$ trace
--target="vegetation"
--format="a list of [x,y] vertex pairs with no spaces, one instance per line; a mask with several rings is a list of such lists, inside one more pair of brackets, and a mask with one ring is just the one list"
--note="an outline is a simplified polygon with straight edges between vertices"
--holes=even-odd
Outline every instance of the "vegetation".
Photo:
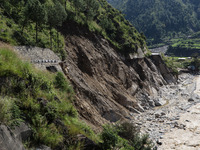
[[[183,57],[167,56],[167,57],[163,55],[162,56],[163,59],[165,63],[168,67],[172,69],[172,72],[175,74],[173,75],[178,75],[178,69],[189,69],[189,70],[194,72],[197,71],[197,73],[200,69],[200,61],[199,54],[197,53],[193,53],[191,56],[193,57]],[[191,66],[194,66],[194,68],[191,68]]]
[[123,148],[125,150],[142,149],[140,150],[149,149],[152,145],[147,136],[139,136],[139,130],[131,124],[127,123],[128,124],[117,125],[112,127],[108,125],[104,127],[103,131],[99,136],[95,135],[91,128],[79,120],[77,111],[73,106],[74,93],[71,87],[68,83],[63,74],[59,72],[56,74],[37,70],[30,64],[21,60],[14,51],[7,47],[0,46],[0,104],[1,113],[0,116],[0,123],[5,124],[11,127],[18,125],[22,122],[29,124],[33,132],[32,138],[25,144],[29,148],[42,144],[49,146],[53,149],[84,149],[80,141],[79,142],[76,136],[82,134],[97,143],[99,149]]
[[194,34],[188,38],[183,38],[175,39],[171,40],[171,44],[168,49],[167,54],[168,55],[174,55],[180,57],[190,57],[195,53],[199,53],[200,55],[199,49],[200,51],[200,41],[199,34],[198,32]]
[[[29,124],[33,132],[32,136],[26,144],[28,148],[43,144],[49,146],[53,149],[84,149],[82,141],[78,141],[77,135],[83,135],[95,142],[101,150],[116,147],[127,149],[133,149],[138,146],[133,143],[133,139],[127,139],[121,135],[123,132],[119,125],[112,128],[116,128],[107,136],[109,131],[105,129],[100,136],[95,135],[91,128],[79,120],[77,112],[73,105],[74,92],[62,73],[53,74],[48,72],[40,71],[34,68],[30,63],[22,61],[14,51],[8,47],[4,47],[0,46],[0,107],[1,111],[0,118],[0,123],[12,127],[19,125],[21,121]],[[119,11],[114,9],[104,0],[16,0],[0,0],[0,40],[13,45],[29,45],[50,48],[55,52],[63,59],[65,59],[64,41],[64,37],[61,32],[65,27],[63,22],[75,22],[81,26],[87,27],[90,31],[103,36],[107,39],[123,54],[134,53],[138,47],[145,49],[146,45],[144,35],[139,33],[129,22],[125,20],[123,15]],[[140,143],[140,147],[148,147],[147,139],[138,136],[139,141],[145,141]],[[110,136],[116,137],[117,141],[108,142]]]
[[[3,1],[5,0],[0,0],[0,36],[0,40],[9,43],[13,45],[26,45],[37,46],[47,48],[51,48],[55,52],[64,60],[66,55],[64,49],[64,38],[55,28],[58,26],[52,25],[52,17],[48,17],[50,12],[46,8],[51,6],[46,6],[48,2],[36,0],[11,0]],[[53,19],[57,21],[59,26],[63,19],[67,15],[64,13],[59,14],[63,17],[56,19],[58,17],[53,17]],[[53,8],[58,9],[56,0],[54,4],[49,2]],[[59,8],[59,12],[64,9],[62,5],[58,5],[62,8]],[[51,35],[51,38],[48,36]],[[50,34],[49,32],[50,29]]]
[[0,118],[0,122],[3,122],[5,124],[10,124],[11,119],[12,115],[11,110],[13,105],[12,103],[13,99],[12,101],[11,98],[7,97],[0,97],[0,111],[1,109]]
[[[192,56],[192,60],[190,64],[190,66],[194,66],[195,67],[194,70],[191,71],[198,71],[196,72],[200,71],[200,62],[199,53],[193,53]],[[191,67],[190,69],[192,69]]]
[[143,49],[146,47],[145,38],[143,34],[141,34],[126,20],[121,12],[113,8],[108,4],[106,0],[85,0],[87,1],[79,0],[75,0],[74,2],[68,1],[66,1],[66,11],[68,15],[68,19],[66,20],[72,20],[80,24],[88,27],[90,31],[95,32],[104,36],[104,38],[108,39],[115,47],[119,49],[119,52],[126,54],[128,53],[132,53],[136,52],[137,48],[140,47]]
[[163,55],[165,54],[163,54],[161,55],[163,60],[167,66],[167,67],[171,69],[173,74],[176,75],[178,75],[178,68],[182,68],[182,66],[180,62],[178,62],[178,58],[172,57],[167,57]]
[[108,149],[115,149],[136,150],[150,150],[153,148],[153,144],[152,143],[149,139],[147,135],[145,135],[141,136],[139,133],[139,129],[132,124],[127,122],[123,122],[125,123],[115,125],[113,126],[108,125],[104,126],[104,129],[102,133],[101,134],[101,138],[103,141],[102,145],[103,149],[107,150]]
[[[14,126],[18,124],[22,121],[23,122],[29,123],[33,131],[33,137],[29,145],[45,144],[53,148],[57,146],[65,141],[67,141],[74,146],[76,141],[71,140],[71,136],[67,137],[63,134],[70,134],[68,133],[64,133],[64,126],[62,129],[60,126],[55,120],[60,120],[64,124],[71,134],[73,133],[74,135],[79,134],[83,134],[90,137],[94,135],[91,129],[84,125],[78,118],[76,109],[72,106],[73,96],[73,90],[64,78],[64,76],[59,73],[56,75],[45,72],[39,71],[32,67],[29,63],[21,61],[13,51],[7,48],[0,48],[0,81],[1,79],[0,92],[1,95],[0,100],[0,107],[1,109],[0,122],[6,124],[10,126]],[[57,83],[61,82],[65,82],[61,86],[57,86]],[[64,92],[63,89],[67,89]],[[65,145],[69,147],[71,145]],[[74,133],[74,129],[76,132]]]
[[200,2],[196,0],[140,0],[107,0],[115,7],[122,11],[126,16],[125,16],[139,31],[144,33],[147,37],[148,41],[148,45],[159,43],[169,40],[171,38],[176,38],[184,35],[188,35],[192,33],[200,30]]
[[102,35],[110,41],[114,45],[123,53],[131,53],[135,52],[138,47],[142,48],[146,47],[145,39],[144,35],[139,33],[124,17],[119,11],[113,8],[104,0],[76,0],[72,1],[64,0],[9,0],[0,0],[1,3],[0,8],[1,19],[0,26],[0,39],[6,42],[16,45],[30,45],[34,46],[47,47],[52,49],[64,59],[65,59],[64,46],[64,39],[63,35],[59,32],[61,28],[65,28],[63,22],[74,21],[83,26],[86,26],[90,31],[95,32]]

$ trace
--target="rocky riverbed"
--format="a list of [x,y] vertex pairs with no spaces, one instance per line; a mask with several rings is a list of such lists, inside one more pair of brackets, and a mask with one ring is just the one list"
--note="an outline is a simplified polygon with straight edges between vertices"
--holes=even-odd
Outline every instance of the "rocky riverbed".
[[168,150],[172,149],[179,150],[199,150],[200,148],[200,88],[200,75],[183,74],[179,76],[178,84],[174,85],[175,84],[168,85],[160,89],[157,99],[161,99],[162,105],[155,108],[144,113],[136,115],[134,122],[141,128],[142,133],[148,133],[150,137],[155,143],[156,147],[160,150]]

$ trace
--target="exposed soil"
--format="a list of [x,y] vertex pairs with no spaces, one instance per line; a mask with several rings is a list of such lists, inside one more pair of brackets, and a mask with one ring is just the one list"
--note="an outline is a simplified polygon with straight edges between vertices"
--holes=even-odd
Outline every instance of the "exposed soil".
[[125,120],[132,120],[132,113],[141,112],[155,105],[154,98],[150,103],[150,95],[156,94],[159,87],[172,82],[176,82],[176,79],[171,72],[166,66],[159,55],[152,58],[153,59],[142,57],[132,58],[127,58],[121,54],[117,53],[115,48],[106,40],[100,36],[66,22],[66,27],[62,32],[66,35],[65,39],[66,45],[67,58],[65,62],[63,62],[62,67],[64,71],[75,91],[76,95],[75,105],[80,115],[81,119],[89,124],[97,131],[101,128],[103,124],[112,123]]

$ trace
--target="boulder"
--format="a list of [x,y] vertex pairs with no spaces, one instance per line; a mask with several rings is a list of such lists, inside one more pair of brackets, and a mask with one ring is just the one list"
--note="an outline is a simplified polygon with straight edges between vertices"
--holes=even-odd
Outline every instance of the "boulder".
[[155,102],[153,100],[149,100],[149,104],[151,107],[155,107]]
[[156,113],[155,116],[155,118],[159,118],[160,116],[160,114]]
[[155,142],[159,145],[162,145],[162,142],[158,140]]
[[193,98],[189,98],[188,101],[189,102],[194,102],[194,99]]
[[155,106],[161,106],[165,104],[167,102],[161,98],[156,98],[155,100],[154,98]]
[[193,93],[189,99],[188,98],[188,102],[191,102],[198,101],[200,98],[198,94]]
[[19,140],[22,141],[27,141],[27,140],[32,134],[32,130],[28,127],[29,126],[24,123],[19,124],[21,125],[15,127],[13,131],[14,136]]
[[43,145],[40,145],[40,146],[35,149],[38,150],[51,150],[51,148],[47,146]]
[[4,125],[0,125],[0,150],[25,150],[25,149],[22,143],[19,139],[15,137],[15,135],[8,127]]

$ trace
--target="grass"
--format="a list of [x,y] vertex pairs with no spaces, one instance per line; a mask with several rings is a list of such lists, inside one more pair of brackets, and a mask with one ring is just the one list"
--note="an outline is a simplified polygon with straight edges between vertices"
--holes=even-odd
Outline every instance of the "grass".
[[148,135],[141,135],[139,134],[140,130],[135,126],[131,123],[127,122],[122,122],[124,123],[113,125],[105,125],[103,128],[103,132],[101,133],[102,147],[103,150],[113,149],[132,150],[151,150],[153,146],[152,142],[149,139]]
[[[104,131],[99,135],[94,133],[94,131],[85,123],[79,120],[77,112],[72,103],[74,99],[74,93],[71,87],[65,78],[63,74],[59,73],[55,74],[38,70],[27,62],[22,61],[14,51],[7,46],[2,46],[0,42],[0,82],[1,80],[0,89],[0,107],[1,111],[0,118],[0,122],[12,127],[20,124],[21,121],[29,124],[33,132],[32,137],[27,141],[25,143],[26,148],[32,148],[36,145],[44,144],[52,148],[79,150],[83,149],[84,143],[77,140],[77,135],[83,135],[87,137],[97,144],[100,149],[117,149],[132,150],[136,147],[143,147],[147,149],[151,146],[146,136],[139,136],[139,130],[136,129],[137,138],[132,139],[131,137],[136,133],[131,130],[133,126],[129,125],[125,129],[120,126],[110,126],[108,125],[104,127]],[[128,137],[124,136],[131,131],[132,131]],[[62,124],[56,123],[58,121]]]
[[[33,23],[30,24],[24,28],[23,33],[22,31],[22,27],[14,22],[13,19],[9,18],[5,16],[1,15],[0,18],[0,40],[4,42],[8,43],[12,45],[28,45],[41,47],[45,48],[49,48],[55,52],[61,59],[65,59],[66,55],[66,53],[64,49],[64,36],[60,33],[59,32],[59,37],[57,40],[57,32],[54,28],[52,31],[52,35],[53,39],[52,41],[52,45],[51,46],[50,39],[50,34],[47,26],[45,25],[43,25],[42,29],[39,30],[38,35],[38,43],[36,43],[35,38],[35,24]],[[59,48],[58,46],[57,41],[59,41]],[[1,12],[1,7],[0,10]]]
[[4,124],[10,124],[11,119],[12,115],[11,110],[13,106],[12,99],[8,97],[0,97],[0,111],[1,109],[0,118],[0,122]]
[[[170,64],[172,65],[176,68],[183,68],[181,69],[187,68],[187,67],[192,61],[192,59],[188,59],[187,57],[165,57],[164,59],[169,65],[170,62],[174,64]],[[179,61],[179,58],[187,58],[183,61]]]
[[137,48],[139,47],[145,50],[144,47],[146,47],[145,39],[129,22],[125,20],[123,15],[117,10],[110,8],[110,6],[107,2],[103,0],[104,1],[99,1],[99,7],[97,11],[95,12],[96,14],[93,18],[89,19],[84,11],[83,12],[74,6],[72,2],[67,2],[66,6],[66,10],[68,15],[68,21],[72,20],[82,25],[87,25],[89,31],[94,32],[100,34],[111,43],[123,54],[131,53],[135,53]]
[[198,39],[189,39],[178,41],[171,46],[175,48],[176,47],[184,48],[193,49],[200,49],[200,39],[196,38]]
[[[36,144],[44,144],[49,146],[53,148],[57,146],[63,142],[64,138],[62,131],[57,124],[53,123],[57,119],[62,121],[66,126],[69,130],[69,132],[75,135],[79,134],[83,134],[89,137],[93,137],[94,133],[89,127],[81,122],[78,118],[78,114],[76,110],[72,104],[73,98],[74,93],[71,87],[61,73],[53,74],[48,72],[40,71],[36,69],[30,64],[28,62],[24,62],[19,58],[15,52],[7,47],[0,47],[0,80],[2,81],[0,87],[0,92],[1,96],[0,101],[0,106],[1,110],[0,121],[11,126],[20,123],[20,121],[28,122],[33,130],[33,139],[29,145],[32,146]],[[64,82],[62,86],[58,88],[57,82],[60,81]],[[74,128],[76,128],[76,132],[74,133]],[[69,139],[65,139],[66,140],[70,140],[70,136]]]
[[155,48],[160,47],[165,45],[169,45],[173,47],[173,48],[177,48],[177,46],[180,50],[183,49],[200,49],[200,32],[197,32],[192,35],[188,37],[184,36],[185,37],[174,38],[164,39],[162,42],[162,43],[151,45],[150,44],[149,48]]

